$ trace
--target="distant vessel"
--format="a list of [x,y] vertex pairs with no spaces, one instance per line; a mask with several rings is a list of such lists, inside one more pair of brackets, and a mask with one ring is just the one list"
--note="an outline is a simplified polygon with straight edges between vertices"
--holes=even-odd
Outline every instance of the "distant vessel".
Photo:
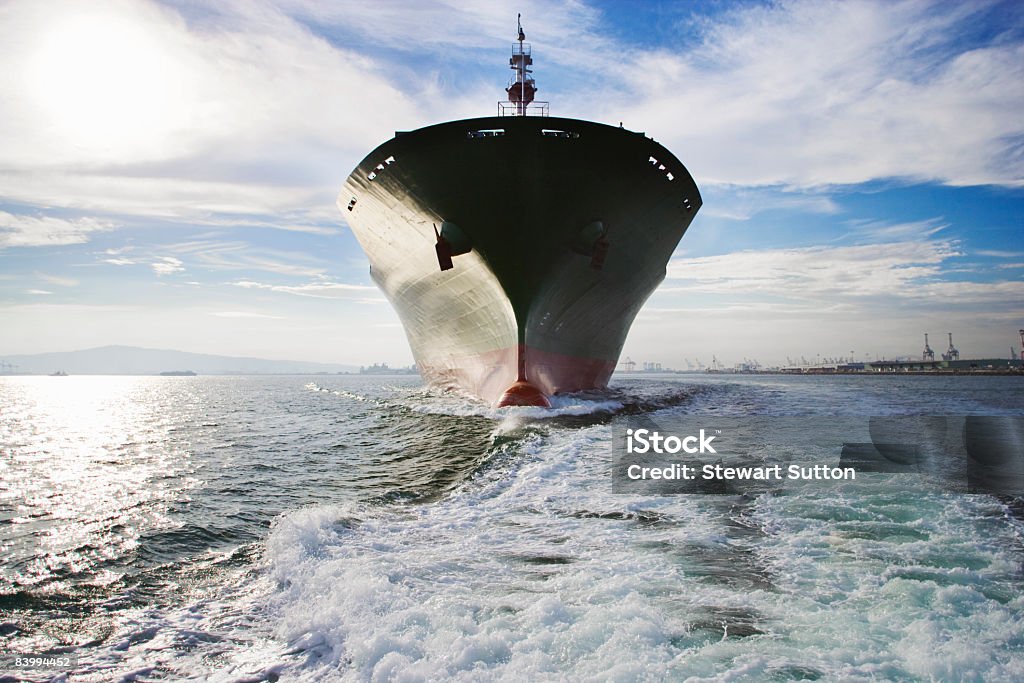
[[58,370],[58,371],[52,373],[51,372],[49,376],[58,377],[65,377],[69,374],[62,370]]
[[372,276],[399,314],[421,375],[430,383],[457,388],[498,405],[548,405],[553,394],[607,387],[634,317],[663,278],[668,260],[703,202],[691,175],[672,153],[642,133],[583,120],[548,117],[548,103],[535,101],[531,50],[521,26],[509,65],[515,71],[496,116],[441,123],[410,132],[400,132],[368,154],[347,179],[337,201],[370,261]]
[[197,376],[196,372],[189,370],[176,370],[174,371],[167,371],[159,372],[160,376]]

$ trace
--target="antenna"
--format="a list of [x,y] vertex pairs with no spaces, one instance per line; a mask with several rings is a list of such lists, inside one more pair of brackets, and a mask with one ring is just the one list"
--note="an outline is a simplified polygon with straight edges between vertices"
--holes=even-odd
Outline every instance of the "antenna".
[[509,61],[510,68],[516,73],[511,77],[506,92],[508,97],[507,101],[499,102],[499,115],[507,115],[525,116],[531,111],[542,116],[548,116],[548,102],[534,102],[535,95],[538,90],[530,68],[533,64],[530,44],[525,42],[526,36],[521,23],[521,14],[517,14],[517,43],[513,47],[512,55]]

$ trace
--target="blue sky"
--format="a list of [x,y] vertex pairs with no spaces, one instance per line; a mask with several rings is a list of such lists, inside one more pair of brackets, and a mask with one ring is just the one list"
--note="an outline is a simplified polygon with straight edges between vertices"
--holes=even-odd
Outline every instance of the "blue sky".
[[786,362],[786,357],[918,355],[926,332],[941,352],[948,331],[965,357],[1007,357],[1024,320],[1024,4],[1017,2],[378,2],[255,1],[197,2],[10,0],[0,9],[0,317],[0,355],[124,344],[202,352],[364,364],[412,362],[398,319],[368,277],[367,262],[334,202],[345,177],[367,152],[394,133],[450,119],[493,114],[505,83],[517,11],[533,46],[540,99],[550,100],[552,114],[607,122],[646,132],[673,151],[694,175],[706,202],[669,264],[668,277],[635,322],[623,355],[683,368],[687,360]]

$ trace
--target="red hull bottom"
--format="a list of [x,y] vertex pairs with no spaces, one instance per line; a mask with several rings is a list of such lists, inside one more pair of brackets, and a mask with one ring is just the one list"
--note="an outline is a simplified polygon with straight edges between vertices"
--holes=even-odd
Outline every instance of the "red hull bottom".
[[512,386],[507,389],[497,403],[498,407],[515,406],[529,406],[550,408],[551,404],[547,396],[531,383],[524,381],[517,381]]
[[548,398],[557,394],[605,388],[615,368],[615,361],[573,356],[549,352],[525,346],[508,348],[492,352],[459,358],[448,358],[443,361],[421,363],[420,371],[429,383],[458,388],[494,405],[538,405],[549,407]]

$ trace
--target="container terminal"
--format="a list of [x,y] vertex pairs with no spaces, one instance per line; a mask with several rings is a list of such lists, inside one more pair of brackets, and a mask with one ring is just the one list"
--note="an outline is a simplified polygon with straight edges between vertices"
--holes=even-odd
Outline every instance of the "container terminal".
[[1003,358],[962,358],[959,349],[954,345],[952,333],[947,333],[948,349],[937,357],[929,342],[929,335],[925,332],[923,350],[918,358],[906,357],[857,361],[851,351],[849,357],[825,358],[818,356],[813,360],[801,357],[797,359],[787,358],[787,364],[778,366],[763,366],[756,360],[744,358],[742,362],[729,366],[722,363],[714,355],[710,365],[706,365],[699,360],[692,362],[685,358],[687,370],[664,368],[659,362],[642,362],[642,370],[637,369],[637,363],[628,357],[618,365],[618,370],[623,373],[742,374],[837,374],[906,375],[910,374],[979,375],[1024,375],[1024,329],[1020,329],[1020,350],[1010,347],[1008,356]]

